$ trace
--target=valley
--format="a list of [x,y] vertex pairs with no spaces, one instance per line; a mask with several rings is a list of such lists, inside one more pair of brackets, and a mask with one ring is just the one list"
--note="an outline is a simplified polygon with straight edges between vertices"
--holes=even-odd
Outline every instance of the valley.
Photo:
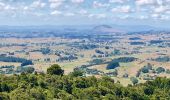
[[[14,32],[0,32],[0,39],[0,73],[8,75],[15,74],[19,74],[23,72],[21,68],[30,67],[34,68],[34,71],[41,73],[46,73],[46,69],[53,64],[58,64],[65,70],[65,74],[69,74],[71,72],[75,70],[83,70],[85,76],[93,76],[100,77],[104,75],[111,77],[126,86],[131,83],[132,85],[131,78],[135,78],[139,80],[139,83],[143,83],[147,80],[152,80],[159,76],[164,77],[170,77],[170,33],[162,31],[140,32],[127,33],[121,32],[111,32],[111,28],[106,33],[105,30],[108,30],[106,26],[101,27],[100,31],[73,31],[69,32],[65,31],[57,32],[58,31],[46,32],[37,32],[31,31],[26,33]],[[5,59],[6,57],[14,57],[7,61]],[[104,29],[104,31],[101,32],[101,29]],[[19,59],[20,60],[14,60]]]

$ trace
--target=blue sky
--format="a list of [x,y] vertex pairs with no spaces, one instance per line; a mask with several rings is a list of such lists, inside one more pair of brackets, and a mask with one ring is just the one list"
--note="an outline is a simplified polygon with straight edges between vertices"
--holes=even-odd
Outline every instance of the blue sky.
[[101,24],[112,24],[135,25],[148,25],[155,26],[160,27],[158,26],[168,27],[170,22],[170,0],[0,0],[0,25],[78,25]]

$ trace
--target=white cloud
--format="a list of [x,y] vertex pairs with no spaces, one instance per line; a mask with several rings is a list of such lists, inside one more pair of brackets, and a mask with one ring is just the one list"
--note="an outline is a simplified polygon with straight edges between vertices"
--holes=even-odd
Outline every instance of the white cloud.
[[0,7],[5,6],[5,4],[1,2],[0,3]]
[[21,12],[22,10],[27,11],[33,11],[39,9],[45,8],[45,7],[47,4],[43,2],[42,2],[40,0],[32,2],[32,4],[28,5],[23,5],[18,7],[20,10],[21,8]]
[[106,3],[103,3],[96,1],[93,2],[93,7],[96,8],[109,7],[110,4]]
[[128,0],[109,0],[109,3],[124,3]]
[[157,0],[136,0],[136,5],[139,6],[150,5],[158,3],[157,2]]
[[16,7],[11,6],[11,5],[0,2],[0,10],[3,11],[8,11],[6,10],[11,11],[17,10],[16,9]]
[[88,13],[87,10],[81,9],[78,13],[82,15],[84,15]]
[[148,19],[148,16],[141,15],[139,18],[139,19],[144,20],[144,19]]
[[68,12],[70,13],[67,13],[64,15],[69,17],[70,16],[74,16],[76,14],[72,13]]
[[81,17],[85,19],[87,17],[97,19],[105,18],[109,17],[110,18],[113,16],[117,17],[120,19],[125,19],[129,18],[138,19],[148,19],[150,18],[151,20],[156,19],[165,20],[170,19],[170,0],[90,0],[90,2],[88,2],[89,0],[38,0],[32,0],[32,4],[29,0],[29,2],[22,0],[24,2],[20,2],[17,0],[0,0],[0,10],[2,17],[5,16],[12,16],[15,12],[15,16],[19,17],[18,16],[24,17],[28,15],[32,16],[30,15],[40,16],[40,19],[42,15],[43,15],[50,18],[50,15],[72,18],[71,16],[80,17],[79,19],[81,19]]
[[60,2],[58,3],[52,3],[50,4],[50,8],[54,8],[52,9],[57,8],[63,3]]
[[29,7],[28,6],[24,6],[23,9],[23,10],[27,11],[25,10],[29,10]]
[[156,20],[169,20],[170,18],[168,15],[158,14],[152,14],[151,17],[152,18]]
[[66,1],[64,0],[49,0],[50,3],[56,3]]
[[40,17],[44,15],[43,13],[34,12],[33,15]]
[[62,5],[62,3],[66,0],[49,0],[50,6],[50,8],[54,9],[57,8]]
[[40,1],[34,1],[31,5],[30,7],[37,8],[41,8],[45,7],[46,3],[44,3]]
[[164,13],[169,10],[170,10],[170,8],[166,6],[159,6],[161,7],[156,7],[154,10],[155,13]]
[[106,18],[106,14],[97,14],[96,17],[100,19],[101,18]]
[[130,16],[129,15],[126,15],[121,17],[119,18],[124,20],[130,18]]
[[160,18],[160,15],[158,14],[152,14],[151,17],[155,19],[158,18]]
[[9,5],[6,5],[4,8],[4,10],[15,10],[16,8]]
[[4,3],[0,2],[0,10],[4,10],[4,8],[6,5]]
[[74,3],[83,3],[85,1],[83,0],[70,0]]
[[170,18],[170,17],[166,15],[162,15],[160,19],[163,20],[169,20]]
[[89,13],[88,18],[98,18],[96,19],[106,18],[107,17],[106,14],[90,14]]
[[56,11],[52,11],[51,14],[52,15],[61,15],[63,13],[61,11],[55,10]]
[[128,5],[124,6],[119,6],[115,8],[114,7],[111,11],[115,13],[116,12],[124,13],[128,13],[132,12],[132,10],[130,6]]

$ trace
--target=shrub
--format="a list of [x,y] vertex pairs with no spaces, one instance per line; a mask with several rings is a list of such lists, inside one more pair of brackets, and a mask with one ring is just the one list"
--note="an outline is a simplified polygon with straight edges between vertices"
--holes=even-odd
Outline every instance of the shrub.
[[134,77],[131,77],[130,80],[132,81],[133,85],[137,84],[138,83],[138,79]]
[[129,75],[126,73],[123,75],[123,78],[128,78]]
[[60,66],[57,64],[55,64],[53,65],[47,69],[47,74],[54,75],[63,75],[64,74],[64,70],[62,70]]
[[166,72],[168,74],[170,74],[170,69],[167,69]]
[[148,73],[149,71],[148,67],[145,66],[140,70],[144,73]]
[[166,71],[165,70],[165,69],[161,67],[158,67],[156,70],[157,74],[159,74]]
[[113,61],[109,63],[106,68],[106,69],[110,70],[108,69],[115,69],[115,68],[120,66],[118,62],[113,62]]
[[83,76],[83,71],[78,70],[74,70],[74,71],[70,73],[70,76],[74,77]]
[[31,73],[33,73],[35,69],[32,67],[23,67],[22,70],[22,72]]

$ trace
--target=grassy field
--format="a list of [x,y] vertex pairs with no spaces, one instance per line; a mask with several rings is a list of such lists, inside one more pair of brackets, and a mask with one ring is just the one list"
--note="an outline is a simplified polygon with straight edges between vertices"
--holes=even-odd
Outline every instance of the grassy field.
[[[130,45],[131,40],[128,39],[131,37],[135,37],[137,36],[135,35],[129,35],[125,36],[119,36],[119,38],[118,42],[109,43],[103,42],[105,43],[92,42],[87,39],[88,41],[83,44],[93,44],[98,45],[99,45],[99,47],[95,49],[91,49],[87,50],[69,46],[69,45],[74,43],[75,42],[80,45],[80,46],[83,45],[78,43],[83,41],[80,39],[74,39],[52,38],[20,38],[2,38],[1,40],[1,44],[5,45],[14,45],[11,46],[4,46],[0,47],[0,54],[7,54],[7,56],[11,56],[28,59],[32,60],[34,64],[35,69],[39,71],[43,71],[46,72],[46,69],[53,64],[58,64],[65,70],[65,74],[72,72],[75,67],[83,65],[88,65],[91,60],[96,59],[103,59],[107,61],[110,61],[115,58],[124,57],[133,57],[138,58],[138,60],[133,62],[124,63],[120,63],[120,67],[116,68],[118,71],[118,77],[113,77],[117,82],[117,80],[124,84],[126,87],[126,85],[131,83],[130,79],[128,78],[122,78],[122,76],[126,73],[131,77],[135,76],[137,72],[138,71],[144,66],[148,63],[151,63],[153,66],[153,68],[162,67],[166,69],[170,69],[170,62],[158,62],[149,60],[147,59],[156,58],[162,55],[159,54],[163,54],[167,56],[170,56],[170,47],[163,48],[159,47],[156,45]],[[75,53],[78,57],[78,59],[70,61],[65,61],[61,62],[55,60],[61,57],[55,54],[56,51],[63,52],[62,57],[64,53],[68,53],[72,54]],[[95,52],[96,49],[100,50],[109,54],[110,54],[116,49],[120,50],[122,54],[120,55],[114,55],[106,57],[102,57],[92,58],[93,55],[99,56],[100,55]],[[159,35],[138,35],[137,37],[141,37],[141,40],[135,40],[138,41],[144,42],[148,44],[150,40],[155,40],[160,38],[166,35],[157,36]],[[107,70],[106,68],[107,64],[98,64],[100,65],[95,65],[88,68],[91,69],[96,69],[105,73],[111,72],[114,70]],[[21,63],[4,62],[0,62],[0,66],[9,65],[20,66]],[[39,50],[42,48],[49,48],[52,52],[49,53],[51,54],[42,54]],[[165,76],[169,77],[169,75],[165,73],[164,73],[157,75],[160,76]],[[26,46],[17,46],[19,45],[18,44],[26,44]],[[110,47],[110,49],[105,49],[106,45]],[[140,82],[144,82],[144,80],[140,79],[139,80]],[[137,51],[140,53],[131,53],[135,51]],[[45,61],[45,59],[48,59],[49,57],[50,61]],[[14,55],[9,55],[9,53],[14,53]],[[80,55],[85,55],[81,58]],[[18,45],[15,45],[12,44],[16,44]]]

